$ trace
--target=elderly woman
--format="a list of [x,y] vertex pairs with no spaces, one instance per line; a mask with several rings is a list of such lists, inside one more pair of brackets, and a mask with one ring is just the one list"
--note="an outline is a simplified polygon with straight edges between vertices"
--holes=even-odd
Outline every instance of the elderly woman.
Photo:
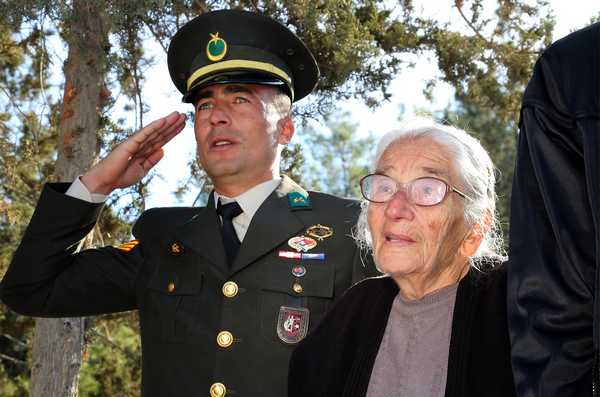
[[499,246],[495,222],[495,176],[490,157],[477,140],[461,130],[437,124],[429,120],[420,120],[384,136],[378,145],[374,172],[361,180],[361,189],[366,201],[358,228],[358,239],[371,248],[378,268],[385,276],[363,281],[350,289],[312,334],[299,344],[292,357],[289,373],[289,396],[445,397],[494,396],[509,397],[515,395],[510,362],[510,350],[506,317],[506,288],[505,271],[492,247]]

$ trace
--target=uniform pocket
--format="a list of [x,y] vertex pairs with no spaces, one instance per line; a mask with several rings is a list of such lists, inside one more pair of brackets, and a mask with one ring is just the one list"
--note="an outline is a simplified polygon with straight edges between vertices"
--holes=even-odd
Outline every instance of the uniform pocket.
[[172,342],[178,342],[190,340],[197,335],[201,318],[203,281],[204,275],[197,269],[190,271],[184,271],[180,268],[170,271],[159,268],[148,284],[142,299],[143,303],[140,307],[140,320],[143,334],[151,339]]
[[[263,277],[261,292],[261,332],[264,338],[273,342],[283,343],[277,334],[278,320],[281,307],[301,307],[309,309],[308,328],[308,333],[318,324],[325,314],[333,297],[335,272],[334,267],[323,262],[315,264],[295,262],[284,263],[278,262],[269,265],[269,277]],[[294,276],[292,269],[298,266],[303,266],[306,270],[302,277]]]

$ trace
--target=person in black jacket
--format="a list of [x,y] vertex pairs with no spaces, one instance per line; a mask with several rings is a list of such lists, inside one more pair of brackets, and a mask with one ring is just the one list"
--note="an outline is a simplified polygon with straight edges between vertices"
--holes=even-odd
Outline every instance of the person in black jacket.
[[520,130],[511,204],[508,291],[509,324],[512,344],[512,361],[517,392],[520,397],[583,397],[600,395],[598,356],[600,341],[600,301],[598,297],[600,254],[600,22],[573,33],[551,45],[538,60],[524,95],[520,117]]
[[77,243],[92,229],[101,210],[103,197],[116,189],[138,182],[162,156],[161,146],[183,129],[184,117],[176,112],[141,129],[75,182],[46,185],[29,226],[0,285],[0,298],[10,307],[23,314],[38,316],[80,316],[137,309],[140,317],[142,351],[142,396],[281,397],[286,395],[288,361],[294,346],[319,323],[332,304],[346,289],[369,273],[349,233],[361,209],[357,202],[303,189],[289,178],[279,175],[279,153],[295,132],[290,110],[293,102],[310,94],[320,75],[315,59],[299,38],[280,23],[258,14],[227,9],[203,14],[183,26],[171,41],[168,57],[170,74],[185,101],[195,105],[195,131],[199,161],[215,186],[205,208],[155,208],[144,212],[133,228],[134,240],[118,247],[103,247],[76,252]]
[[371,249],[377,266],[384,276],[362,281],[349,290],[313,333],[298,345],[291,358],[289,372],[289,396],[334,397],[477,397],[486,396],[509,397],[515,395],[510,359],[510,348],[506,316],[506,277],[501,258],[494,253],[499,242],[495,232],[495,180],[492,162],[477,140],[460,130],[422,119],[389,133],[381,139],[377,150],[374,173],[364,177],[361,182],[362,193],[367,201],[359,220],[357,238]]

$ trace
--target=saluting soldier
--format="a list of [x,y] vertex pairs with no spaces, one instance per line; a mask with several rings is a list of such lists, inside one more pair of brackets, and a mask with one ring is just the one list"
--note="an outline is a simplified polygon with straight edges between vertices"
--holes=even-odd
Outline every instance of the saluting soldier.
[[184,128],[184,115],[175,112],[142,128],[72,184],[54,183],[45,185],[35,212],[0,287],[2,301],[19,313],[36,316],[82,316],[139,309],[143,355],[142,396],[286,396],[288,359],[293,348],[317,324],[339,296],[355,282],[374,272],[372,265],[364,265],[350,235],[360,207],[356,202],[317,192],[309,192],[279,172],[280,150],[295,134],[290,105],[311,93],[320,75],[314,58],[300,39],[278,22],[254,13],[224,10],[203,14],[183,26],[173,38],[168,51],[169,74],[186,102],[195,105],[194,127],[199,161],[215,186],[204,208],[155,208],[144,212],[133,227],[134,240],[121,246],[89,249],[75,254],[74,247],[94,226],[106,195],[137,182],[162,158],[162,146]]

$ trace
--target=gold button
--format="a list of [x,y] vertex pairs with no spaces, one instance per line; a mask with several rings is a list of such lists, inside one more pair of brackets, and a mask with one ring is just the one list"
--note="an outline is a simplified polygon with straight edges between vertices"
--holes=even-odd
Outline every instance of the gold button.
[[168,292],[174,292],[176,288],[175,283],[171,282],[170,282],[167,287]]
[[227,281],[222,287],[222,291],[225,297],[231,298],[236,296],[239,290],[238,286],[235,282],[231,281]]
[[220,383],[213,383],[210,388],[210,396],[213,397],[222,397],[226,395],[226,388],[224,384]]
[[298,293],[299,294],[303,292],[303,287],[298,283],[294,283],[292,287],[294,292]]
[[233,342],[233,334],[228,331],[222,331],[218,333],[217,338],[217,342],[219,346],[225,348],[230,346]]

